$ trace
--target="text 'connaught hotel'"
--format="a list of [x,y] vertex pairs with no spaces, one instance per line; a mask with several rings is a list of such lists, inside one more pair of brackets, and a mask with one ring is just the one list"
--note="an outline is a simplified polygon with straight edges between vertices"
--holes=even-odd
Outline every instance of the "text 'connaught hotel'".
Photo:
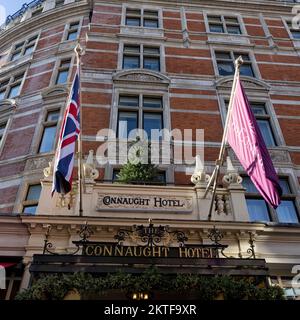
[[[215,257],[213,248],[208,251],[188,247],[211,243],[211,229],[217,228],[222,234],[222,244],[226,245],[226,256],[238,259],[229,268],[235,276],[240,274],[239,262],[247,271],[247,275],[261,275],[267,278],[269,285],[279,284],[290,298],[296,298],[300,293],[291,283],[300,260],[300,32],[297,28],[299,5],[296,1],[225,1],[154,1],[47,0],[32,2],[7,19],[0,32],[0,263],[6,267],[7,288],[0,291],[0,299],[12,299],[20,289],[26,288],[39,273],[55,272],[60,260],[55,265],[46,259],[35,260],[35,255],[42,255],[46,235],[59,255],[72,252],[81,226],[87,223],[93,231],[90,240],[104,244],[83,249],[90,256],[111,256],[117,251],[113,266],[107,267],[100,261],[98,273],[110,272],[127,263],[123,258],[139,259],[133,238],[125,240],[127,251],[114,248],[115,236],[122,229],[131,230],[134,225],[147,225],[150,217],[154,226],[167,225],[170,231],[185,233],[187,248],[178,248],[178,243],[168,240],[168,249],[145,250],[143,259],[163,252],[166,258],[203,260]],[[240,77],[277,172],[283,192],[281,205],[275,210],[265,202],[230,149],[219,179],[212,218],[208,220],[211,194],[204,198],[205,189],[219,153],[234,74],[234,62],[240,55],[243,59]],[[82,217],[78,212],[77,162],[72,193],[64,197],[57,194],[51,199],[53,161],[61,125],[77,63],[74,49],[79,43],[83,49],[81,77],[83,158],[85,181]],[[157,175],[152,184],[125,184],[115,183],[124,161],[100,162],[98,156],[110,139],[117,145],[108,158],[118,155],[121,147],[118,142],[127,138],[132,129],[143,129],[149,136],[152,129],[182,132],[182,138],[168,141],[168,161],[164,161],[164,136],[150,140],[158,149]],[[224,274],[225,267],[210,268],[208,262],[202,274]],[[195,272],[195,264],[184,267],[176,266],[176,272]],[[174,161],[180,148],[182,157],[187,154],[187,161]],[[59,270],[67,273],[78,271],[75,264],[71,269]],[[165,271],[170,267],[169,262],[159,267]],[[255,254],[248,257],[249,243]],[[200,149],[201,156],[195,164],[194,160]],[[184,136],[185,130],[190,130],[189,139]],[[200,142],[196,131],[202,130]],[[108,131],[116,133],[114,137],[109,137]],[[254,262],[262,268],[254,267]]]

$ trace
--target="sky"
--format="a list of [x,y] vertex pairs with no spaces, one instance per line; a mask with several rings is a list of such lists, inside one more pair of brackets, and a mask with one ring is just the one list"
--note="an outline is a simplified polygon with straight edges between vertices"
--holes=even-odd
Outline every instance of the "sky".
[[1,20],[3,20],[9,15],[11,15],[18,11],[22,6],[25,3],[29,3],[33,0],[0,0],[0,25],[3,21]]

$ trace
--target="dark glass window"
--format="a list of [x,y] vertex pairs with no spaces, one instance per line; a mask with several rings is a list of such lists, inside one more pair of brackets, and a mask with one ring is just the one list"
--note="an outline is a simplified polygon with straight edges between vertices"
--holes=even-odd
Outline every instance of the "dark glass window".
[[128,138],[129,133],[133,130],[138,128],[138,113],[136,112],[126,112],[121,111],[120,113],[119,111],[118,133],[118,137],[121,138]]
[[54,149],[55,139],[57,129],[57,125],[59,117],[59,111],[52,111],[47,113],[46,119],[44,123],[44,129],[39,149],[39,153],[43,153],[52,151]]
[[156,140],[160,139],[159,132],[150,132],[156,129],[160,131],[163,127],[163,103],[161,97],[138,95],[121,95],[119,98],[119,103],[118,110],[119,108],[118,127],[118,138],[127,138],[130,131],[134,129],[144,129],[147,134],[148,140]]
[[141,9],[135,9],[127,8],[126,13],[126,17],[125,22],[127,26],[136,26],[134,27],[142,26],[148,28],[158,28],[159,26],[158,11],[147,10]]
[[67,34],[67,40],[71,40],[69,41],[76,40],[78,38],[80,22],[77,21],[77,22],[70,23],[70,24]]
[[239,21],[236,17],[220,16],[216,16],[208,15],[209,30],[210,32],[219,33],[237,34],[241,34],[242,33],[240,27]]
[[217,65],[218,67],[219,75],[224,76],[226,76],[233,75],[235,71],[234,63],[236,59],[240,56],[243,58],[244,62],[242,66],[240,68],[240,74],[246,76],[254,77],[254,74],[249,56],[246,54],[242,53],[224,52],[217,51],[215,52]]
[[123,69],[128,69],[143,68],[158,71],[160,71],[160,49],[156,47],[136,46],[128,45],[124,45],[123,62]]
[[30,214],[35,214],[37,209],[41,191],[41,185],[39,184],[35,184],[37,185],[30,185],[28,188],[27,194],[25,199],[23,202],[23,213]]
[[58,76],[57,74],[56,84],[63,84],[67,83],[69,72],[71,61],[72,60],[68,59],[62,61],[58,70]]
[[22,82],[24,77],[24,73],[13,76],[9,77],[11,78],[6,79],[0,83],[0,100],[5,99],[9,99],[14,98],[20,95],[20,91]]
[[246,200],[251,222],[252,221],[270,221],[270,215],[274,216],[272,220],[277,221],[281,223],[299,223],[299,219],[295,202],[295,195],[291,193],[290,185],[286,178],[280,178],[279,182],[282,188],[283,193],[280,206],[275,210],[269,206],[261,196],[249,177],[243,177],[243,185],[246,189]]

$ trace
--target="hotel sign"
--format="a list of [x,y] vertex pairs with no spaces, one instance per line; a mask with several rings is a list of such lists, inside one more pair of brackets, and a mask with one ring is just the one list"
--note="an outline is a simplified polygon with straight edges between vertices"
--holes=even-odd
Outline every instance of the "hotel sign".
[[99,193],[98,196],[97,207],[95,208],[99,211],[106,210],[116,210],[120,211],[124,210],[133,210],[137,211],[141,210],[146,211],[163,211],[190,212],[192,211],[192,198],[186,197],[182,197],[178,196],[170,197],[141,195],[117,194],[113,194],[108,195]]
[[219,257],[219,250],[223,248],[223,246],[209,245],[187,246],[183,247],[175,247],[153,246],[154,247],[146,246],[120,246],[115,244],[103,243],[85,243],[82,249],[82,255],[86,256],[103,257],[128,257],[155,258],[206,258],[210,259]]

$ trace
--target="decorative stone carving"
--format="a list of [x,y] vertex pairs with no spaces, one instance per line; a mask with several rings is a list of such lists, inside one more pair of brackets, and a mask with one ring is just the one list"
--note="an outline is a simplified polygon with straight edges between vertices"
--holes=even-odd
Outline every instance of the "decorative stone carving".
[[291,162],[289,156],[288,152],[284,150],[278,150],[272,149],[274,150],[268,150],[271,158],[273,162]]
[[210,176],[209,175],[205,173],[204,166],[199,155],[197,155],[196,158],[196,165],[195,170],[191,178],[191,182],[197,186],[205,187],[208,182],[210,178]]
[[36,158],[27,160],[26,165],[25,171],[29,170],[27,171],[34,170],[40,170],[38,169],[44,170],[44,168],[48,166],[51,162],[51,158],[49,157],[39,157],[41,158]]
[[159,84],[165,85],[170,83],[170,79],[166,76],[158,72],[146,70],[126,70],[116,73],[113,77],[113,81],[116,82],[120,81],[122,82],[126,82],[130,81],[135,82],[143,82]]
[[61,208],[67,207],[69,210],[73,207],[75,206],[75,201],[76,197],[75,197],[77,193],[77,189],[78,189],[76,185],[73,185],[72,190],[71,192],[65,195],[61,194],[60,193],[57,199],[56,206],[56,207]]
[[238,171],[234,168],[230,158],[228,155],[227,160],[227,168],[226,172],[227,174],[223,177],[222,181],[224,184],[224,185],[228,187],[232,185],[241,185],[243,179],[242,178],[238,173]]
[[229,215],[231,212],[231,206],[230,204],[229,195],[225,194],[218,194],[216,195],[215,204],[215,209],[216,209],[215,213],[219,215]]
[[51,179],[53,175],[53,169],[55,160],[55,156],[51,161],[48,162],[48,167],[45,167],[43,171],[45,179],[46,178],[47,178],[51,180]]
[[220,194],[216,195],[216,207],[217,211],[216,209],[218,215],[224,214],[225,213],[224,210],[225,207],[223,199],[223,195],[218,195]]
[[[247,89],[252,89],[259,90],[268,91],[270,90],[270,86],[263,81],[261,80],[243,76],[242,79],[244,88]],[[216,85],[218,89],[222,88],[227,89],[231,89],[233,84],[233,76],[226,76],[228,77],[223,77],[216,82]]]
[[84,172],[85,181],[89,183],[94,183],[95,181],[99,176],[99,172],[96,168],[94,161],[94,151],[90,149],[89,154],[87,160],[85,164],[83,164],[83,168]]

